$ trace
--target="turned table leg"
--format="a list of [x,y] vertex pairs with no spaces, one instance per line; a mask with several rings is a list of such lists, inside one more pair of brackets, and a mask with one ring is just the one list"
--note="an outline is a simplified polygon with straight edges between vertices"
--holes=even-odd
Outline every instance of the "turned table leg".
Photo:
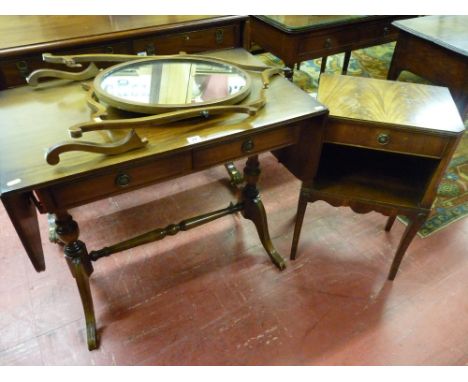
[[248,158],[244,171],[244,178],[246,183],[242,191],[241,199],[243,206],[242,215],[247,219],[251,220],[255,225],[261,241],[272,261],[281,271],[286,267],[286,265],[284,260],[274,247],[271,240],[268,228],[266,213],[256,185],[260,174],[258,156],[255,155]]
[[401,239],[397,250],[395,254],[394,259],[392,263],[388,278],[390,280],[394,280],[399,268],[399,266],[406,251],[413,238],[424,223],[428,215],[427,213],[420,213],[411,218]]
[[65,257],[73,277],[75,278],[80,295],[84,312],[86,324],[88,349],[92,350],[97,348],[96,322],[95,317],[92,296],[90,288],[89,279],[93,271],[93,267],[90,260],[85,244],[78,240],[79,232],[78,225],[67,212],[60,212],[56,214],[56,229],[57,237],[65,244],[64,251]]

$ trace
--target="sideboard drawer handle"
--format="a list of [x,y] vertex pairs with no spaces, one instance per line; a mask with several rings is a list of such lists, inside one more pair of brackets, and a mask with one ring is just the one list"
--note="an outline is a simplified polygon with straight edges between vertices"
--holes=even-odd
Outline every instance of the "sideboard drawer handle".
[[390,28],[391,27],[388,26],[384,27],[383,31],[383,35],[386,36],[390,33]]
[[378,143],[382,145],[387,145],[389,143],[390,139],[390,138],[389,134],[384,133],[380,133],[377,138]]
[[153,43],[149,43],[148,45],[147,43],[145,50],[147,54],[147,55],[152,56],[150,55],[155,55],[155,47]]
[[247,139],[249,140],[244,141],[241,147],[242,151],[245,153],[251,152],[254,148],[254,143],[252,139]]
[[105,53],[109,54],[113,54],[114,52],[114,50],[112,46],[109,46],[105,47]]
[[120,174],[118,174],[115,180],[115,184],[119,187],[125,187],[130,184],[131,178],[128,174],[122,173]]
[[331,48],[332,44],[332,42],[330,38],[327,38],[324,43],[324,48]]
[[221,29],[217,29],[215,32],[215,40],[217,44],[219,44],[223,43],[224,37],[224,31]]
[[16,64],[16,66],[21,76],[24,78],[28,77],[29,73],[29,69],[28,65],[26,61],[18,61]]

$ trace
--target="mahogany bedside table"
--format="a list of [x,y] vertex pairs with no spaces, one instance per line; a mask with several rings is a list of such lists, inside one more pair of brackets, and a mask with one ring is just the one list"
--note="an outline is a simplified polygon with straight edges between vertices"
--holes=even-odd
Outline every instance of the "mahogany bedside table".
[[323,200],[334,206],[348,206],[358,213],[377,211],[389,217],[385,230],[389,231],[398,213],[409,217],[409,222],[396,252],[388,278],[393,280],[406,250],[416,233],[427,218],[436,195],[437,186],[464,131],[464,127],[448,88],[425,85],[337,75],[324,74],[321,78],[318,93],[318,100],[327,106],[330,111],[317,174],[312,182],[303,182],[300,194],[295,228],[290,258],[295,259],[303,219],[308,202]]

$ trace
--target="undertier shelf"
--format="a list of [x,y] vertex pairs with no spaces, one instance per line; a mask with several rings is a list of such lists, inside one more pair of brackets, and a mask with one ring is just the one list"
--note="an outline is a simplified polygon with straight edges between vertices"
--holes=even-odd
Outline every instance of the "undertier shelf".
[[313,189],[338,197],[363,201],[377,202],[405,207],[417,207],[422,199],[428,184],[438,164],[438,160],[434,159],[342,145],[332,144],[324,144],[319,167]]

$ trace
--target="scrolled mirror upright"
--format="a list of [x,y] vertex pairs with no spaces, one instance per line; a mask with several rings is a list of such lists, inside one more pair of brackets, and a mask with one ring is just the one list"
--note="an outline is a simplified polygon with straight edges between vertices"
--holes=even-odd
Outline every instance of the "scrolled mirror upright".
[[[149,142],[144,138],[139,138],[134,129],[140,127],[152,127],[185,119],[199,117],[208,118],[213,115],[236,113],[242,113],[252,116],[266,104],[265,90],[269,87],[271,76],[283,73],[284,69],[277,67],[235,64],[223,59],[201,55],[193,55],[183,54],[167,56],[151,56],[143,58],[134,55],[90,54],[63,56],[55,56],[47,53],[42,55],[45,62],[64,64],[68,67],[80,67],[84,63],[89,63],[88,67],[78,74],[52,69],[39,69],[32,73],[27,80],[33,86],[37,86],[42,78],[49,77],[80,81],[94,77],[93,85],[85,84],[87,92],[87,104],[93,112],[91,121],[68,127],[71,138],[80,138],[85,132],[104,130],[132,130],[125,138],[108,144],[73,141],[63,142],[50,147],[46,153],[46,161],[52,165],[59,163],[59,155],[69,151],[84,151],[109,155],[113,155],[144,147]],[[248,70],[260,74],[263,85],[258,99],[242,103],[251,93],[251,78]],[[120,119],[110,119],[108,111],[112,108],[144,115]],[[121,62],[102,71],[95,66],[94,62]]]

